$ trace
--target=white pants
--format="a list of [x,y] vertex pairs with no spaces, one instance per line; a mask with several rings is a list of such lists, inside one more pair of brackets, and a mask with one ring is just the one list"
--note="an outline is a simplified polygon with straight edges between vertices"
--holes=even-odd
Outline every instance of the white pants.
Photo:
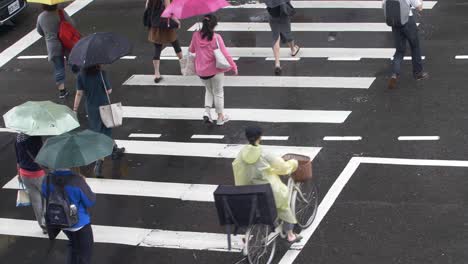
[[206,80],[201,79],[205,86],[206,91],[205,94],[205,108],[212,108],[214,102],[215,107],[217,115],[224,112],[224,91],[223,87],[224,81],[224,73],[219,73],[210,79]]

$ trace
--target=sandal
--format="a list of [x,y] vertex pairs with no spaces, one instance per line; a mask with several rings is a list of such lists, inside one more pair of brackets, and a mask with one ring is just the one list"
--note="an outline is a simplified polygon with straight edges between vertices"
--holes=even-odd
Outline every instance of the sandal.
[[163,78],[161,75],[159,78],[155,78],[154,81],[155,83],[159,83]]
[[287,239],[286,239],[289,244],[293,244],[301,241],[303,237],[301,235],[295,234],[296,238],[295,239],[291,241]]
[[296,49],[295,53],[291,53],[291,56],[295,57],[299,52],[301,48],[300,46],[296,45],[295,44],[295,49]]
[[275,67],[275,72],[274,70],[275,74],[276,75],[278,76],[281,75],[282,71],[281,67]]

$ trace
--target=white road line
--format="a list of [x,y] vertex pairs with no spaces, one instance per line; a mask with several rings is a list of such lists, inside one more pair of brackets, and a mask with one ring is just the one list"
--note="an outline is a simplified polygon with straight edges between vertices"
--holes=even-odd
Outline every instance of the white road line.
[[[20,53],[29,47],[42,37],[34,30],[29,33],[12,45],[0,53],[0,68],[4,66],[7,63],[14,58]],[[71,16],[86,6],[94,0],[76,0],[66,7],[66,12]]]
[[[170,182],[160,182],[142,181],[130,180],[100,179],[88,178],[86,181],[93,191],[98,194],[131,196],[148,197],[175,199],[187,201],[208,202],[214,202],[213,193],[218,186],[217,185],[199,184],[174,183]],[[10,189],[17,190],[19,187],[17,176],[16,176],[2,187],[5,189]]]
[[[342,88],[363,89],[367,89],[371,86],[375,79],[375,77],[325,77],[287,76],[226,76],[224,82],[224,86],[229,87],[245,87],[250,89],[253,87],[280,87],[289,88],[293,87],[302,88]],[[204,86],[199,77],[195,76],[169,75],[163,75],[164,79],[159,83],[154,83],[154,75],[132,75],[123,85],[146,86]]]
[[352,157],[349,162],[327,193],[320,204],[318,208],[317,214],[315,219],[311,226],[301,232],[303,239],[298,243],[293,244],[280,261],[279,264],[292,264],[300,253],[311,237],[341,192],[361,163],[368,164],[402,165],[415,166],[435,166],[458,167],[468,167],[468,161],[448,160],[436,160],[414,159],[382,158],[368,157]]
[[0,132],[9,133],[17,133],[17,131],[7,128],[0,128]]
[[[405,60],[409,61],[413,59],[412,58],[411,56],[405,56],[404,59]],[[421,56],[422,60],[425,60],[425,56]],[[393,60],[393,57],[392,58]]]
[[[388,59],[392,58],[395,52],[395,48],[307,48],[303,47],[297,56],[301,58],[350,58],[373,59]],[[272,51],[270,47],[242,47],[240,48],[232,47],[228,49],[231,55],[235,57],[263,58],[272,57]],[[164,49],[162,52],[162,56],[175,56],[174,49]],[[281,57],[290,57],[290,48],[282,48],[280,52]],[[183,47],[183,52],[186,52],[187,48]]]
[[[26,56],[19,56],[16,58],[20,60],[35,59],[46,59],[49,57],[46,55],[30,55]],[[133,60],[137,58],[136,56],[125,56],[120,59],[127,60]]]
[[[294,32],[391,32],[391,28],[385,23],[291,23],[291,30]],[[256,22],[220,22],[216,28],[216,31],[225,31],[248,32],[267,32],[271,31],[270,25],[268,23]],[[187,31],[196,31],[200,28],[200,24],[196,23]]]
[[454,59],[468,59],[468,55],[458,55],[454,57],[456,58]]
[[262,140],[271,141],[287,141],[289,138],[289,136],[262,136]]
[[326,136],[322,139],[325,141],[358,141],[362,140],[362,137],[358,136]]
[[[228,251],[227,246],[226,234],[209,233],[201,232],[173,231],[167,230],[126,227],[111,226],[93,225],[93,234],[95,243],[105,243],[126,245],[144,247],[167,248],[194,250],[219,251]],[[41,230],[37,226],[37,221],[4,218],[0,218],[0,234],[5,235],[41,238],[48,239],[48,235],[43,235]],[[241,251],[242,245],[241,236],[233,236],[232,251],[237,252]],[[61,240],[68,240],[62,232],[57,238]]]
[[151,134],[137,133],[133,133],[129,135],[129,138],[159,138],[163,135],[161,134]]
[[[142,141],[120,140],[115,140],[118,145],[126,148],[126,153],[131,154],[161,155],[178,156],[202,157],[215,158],[223,158],[234,159],[238,154],[244,145],[238,144],[203,143],[170,142],[160,141]],[[262,145],[263,148],[271,152],[281,156],[288,153],[294,153],[309,156],[312,161],[319,152],[321,148],[317,147],[285,146]]]
[[[302,58],[294,57],[286,58],[282,57],[284,58],[280,58],[280,61],[298,61]],[[268,57],[264,59],[267,61],[273,61],[276,59],[273,57]]]
[[327,60],[332,61],[359,61],[362,59],[359,57],[330,57],[332,58],[327,58]]
[[[340,9],[382,9],[382,1],[292,1],[292,5],[296,8],[317,8]],[[248,4],[231,6],[225,7],[228,8],[238,9],[241,8],[250,8],[265,9],[265,3],[254,3],[252,4]],[[424,1],[423,9],[432,9],[436,5],[437,1]]]
[[[339,111],[317,110],[297,110],[275,109],[236,109],[232,108],[224,110],[229,114],[231,121],[247,121],[260,122],[283,123],[343,123],[352,111]],[[164,119],[173,120],[201,120],[205,108],[175,108],[159,107],[147,107],[123,106],[124,114],[123,112],[124,118]]]
[[399,136],[398,139],[400,141],[435,141],[440,139],[440,137],[438,136]]
[[223,139],[224,137],[224,135],[203,135],[195,134],[191,136],[191,139]]

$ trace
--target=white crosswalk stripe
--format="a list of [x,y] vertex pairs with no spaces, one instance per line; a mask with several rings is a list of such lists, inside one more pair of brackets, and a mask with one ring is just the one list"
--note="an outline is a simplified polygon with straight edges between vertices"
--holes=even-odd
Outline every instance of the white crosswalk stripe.
[[[247,121],[260,122],[283,123],[343,123],[352,111],[311,110],[297,110],[275,109],[241,109],[229,108],[224,110],[228,114],[231,121]],[[203,114],[205,109],[201,108],[149,107],[123,106],[124,113],[123,114],[124,118],[164,119],[173,120],[200,120]],[[214,109],[212,109],[212,116],[215,116]]]
[[[329,9],[382,9],[382,1],[354,1],[348,0],[350,1],[291,1],[292,5],[296,8],[311,8],[318,9],[316,8]],[[229,9],[241,9],[250,8],[265,9],[265,3],[253,3],[251,4],[235,5],[227,7]],[[437,1],[424,1],[423,9],[432,9],[436,5]]]
[[[227,87],[244,87],[248,88],[255,87],[273,87],[296,88],[344,88],[367,89],[371,86],[375,79],[375,77],[317,77],[295,76],[296,77],[280,76],[225,76],[224,85]],[[148,86],[203,86],[203,84],[198,76],[165,75],[163,80],[159,83],[154,83],[154,76],[150,75],[132,75],[123,85]]]
[[[313,32],[311,31],[320,32],[391,32],[391,27],[390,27],[384,23],[291,23],[291,30],[295,32]],[[268,23],[248,22],[220,22],[216,28],[216,31],[236,31],[259,32],[267,32],[271,31],[270,25]],[[189,31],[196,31],[201,28],[201,24],[197,23],[190,28]]]

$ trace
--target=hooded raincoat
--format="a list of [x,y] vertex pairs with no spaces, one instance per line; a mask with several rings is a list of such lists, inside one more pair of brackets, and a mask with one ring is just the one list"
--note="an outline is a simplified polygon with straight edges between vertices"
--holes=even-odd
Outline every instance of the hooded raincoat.
[[285,161],[280,157],[274,154],[264,151],[261,146],[248,145],[242,148],[242,149],[233,163],[233,169],[235,181],[235,185],[253,185],[270,183],[274,196],[276,206],[279,218],[284,221],[293,224],[297,223],[295,216],[290,207],[288,188],[281,180],[279,175],[287,175],[293,172],[297,169],[298,163],[296,160]]

